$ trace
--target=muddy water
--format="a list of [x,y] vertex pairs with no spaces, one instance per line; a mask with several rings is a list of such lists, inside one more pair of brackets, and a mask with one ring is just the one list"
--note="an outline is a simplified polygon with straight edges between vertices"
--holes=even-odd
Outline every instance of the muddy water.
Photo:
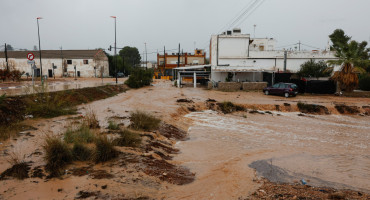
[[[184,194],[198,191],[202,198],[221,199],[228,197],[236,197],[244,196],[252,189],[246,180],[253,180],[253,170],[247,167],[255,161],[261,160],[272,169],[282,169],[286,176],[279,176],[276,181],[291,182],[303,179],[308,180],[310,185],[335,187],[340,188],[348,188],[366,191],[370,191],[370,119],[366,117],[356,117],[336,115],[324,116],[297,116],[298,113],[278,113],[282,116],[266,114],[250,114],[244,116],[221,115],[213,111],[192,112],[184,117],[194,120],[194,125],[189,128],[190,140],[176,144],[182,153],[175,160],[188,167],[198,175],[195,183],[188,186],[176,188],[173,193],[183,191],[183,195],[176,194],[175,197],[188,197]],[[261,175],[265,167],[260,166]]]

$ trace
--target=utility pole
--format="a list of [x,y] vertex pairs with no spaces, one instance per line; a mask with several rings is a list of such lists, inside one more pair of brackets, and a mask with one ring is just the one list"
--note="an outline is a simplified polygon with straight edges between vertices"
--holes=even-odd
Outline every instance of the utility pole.
[[166,56],[165,45],[164,48],[164,76],[166,76]]
[[112,16],[110,17],[114,18],[115,24],[115,50],[114,54],[115,64],[115,70],[116,84],[118,83],[117,70],[117,57],[116,59],[117,53],[116,38],[116,16]]
[[8,61],[7,50],[7,45],[5,42],[5,50],[4,48],[5,52],[6,62],[7,71],[9,71]]
[[284,54],[284,74],[286,72],[287,64],[287,52],[285,49]]
[[42,61],[41,48],[40,39],[39,24],[39,19],[43,19],[41,17],[37,17],[37,22],[38,32],[39,46],[40,62],[40,67],[41,81],[43,85],[43,81],[42,68]]
[[177,67],[181,66],[180,65],[180,43],[179,43],[178,56],[178,62]]
[[146,43],[144,43],[145,45],[145,58],[146,62],[145,60],[146,64],[146,70],[147,68],[147,50]]
[[61,59],[62,73],[62,77],[64,77],[64,72],[65,70],[64,69],[63,56],[62,46],[60,47],[61,51]]
[[299,43],[299,52],[300,50],[301,42],[299,41],[298,45]]
[[254,26],[254,38],[256,38],[255,34],[255,30],[257,25],[255,23]]

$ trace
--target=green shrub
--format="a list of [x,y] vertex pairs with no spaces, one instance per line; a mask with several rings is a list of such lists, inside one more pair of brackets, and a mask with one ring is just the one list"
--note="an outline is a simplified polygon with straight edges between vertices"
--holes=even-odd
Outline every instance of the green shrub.
[[237,105],[229,101],[225,101],[221,103],[217,103],[217,104],[222,112],[225,114],[231,113],[237,111],[243,111],[245,110],[243,106]]
[[142,111],[138,111],[138,110],[131,113],[131,123],[130,127],[136,130],[152,131],[158,128],[161,121],[161,120],[150,114]]
[[86,124],[87,123],[84,123],[79,126],[79,127],[75,129],[71,127],[68,128],[64,135],[64,141],[68,143],[91,143],[94,141],[95,137],[95,136],[90,129]]
[[135,147],[139,146],[141,142],[141,138],[140,135],[134,132],[127,129],[126,129],[119,131],[120,137],[114,140],[114,144],[118,146],[126,146]]
[[154,73],[155,72],[151,69],[148,69],[136,68],[132,70],[128,80],[124,83],[127,85],[131,88],[138,88],[150,85],[150,82],[151,84]]
[[119,126],[116,122],[112,121],[108,121],[108,129],[111,130],[119,130]]
[[113,143],[105,136],[99,136],[95,141],[95,149],[93,157],[93,159],[96,163],[105,162],[117,157],[118,156],[118,152],[114,147]]
[[367,74],[365,75],[361,77],[360,76],[359,83],[359,88],[362,90],[366,91],[370,91],[370,74]]
[[43,147],[45,152],[45,157],[46,165],[45,167],[46,171],[50,172],[50,176],[54,177],[55,176],[59,176],[63,174],[63,170],[68,164],[72,162],[73,159],[72,154],[67,144],[60,139],[59,138],[51,137],[47,137],[45,141],[45,143]]
[[82,161],[86,161],[91,159],[92,154],[92,150],[87,147],[84,145],[80,143],[75,143],[72,149],[72,153],[74,160]]

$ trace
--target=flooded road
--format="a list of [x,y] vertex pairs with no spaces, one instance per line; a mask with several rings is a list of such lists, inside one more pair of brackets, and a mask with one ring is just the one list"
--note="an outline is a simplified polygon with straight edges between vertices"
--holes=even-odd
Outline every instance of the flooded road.
[[[35,82],[35,86],[34,86],[30,83],[22,85],[3,87],[0,88],[0,95],[5,94],[8,96],[11,96],[20,95],[37,93],[46,91],[49,92],[59,91],[63,90],[78,89],[89,87],[96,87],[100,86],[116,84],[116,82],[112,79],[114,78],[106,78],[102,80],[97,78],[92,79],[92,78],[87,80],[83,79],[79,80],[78,78],[77,80],[69,79],[69,81],[61,81],[45,82],[43,87],[40,82]],[[123,84],[126,79],[127,81],[127,78],[120,78],[118,82],[118,84]]]
[[[319,115],[297,116],[298,112],[282,113],[278,117],[277,112],[271,114],[248,114],[247,116],[223,115],[214,111],[192,112],[184,117],[192,119],[194,125],[189,128],[190,140],[176,144],[182,153],[175,160],[190,168],[197,173],[197,181],[191,185],[177,188],[176,192],[182,190],[188,194],[198,190],[203,198],[218,199],[232,196],[236,198],[243,196],[250,186],[254,175],[251,167],[255,168],[259,174],[280,182],[294,182],[303,179],[308,180],[310,185],[352,189],[370,192],[370,121],[368,117],[333,115],[325,116]],[[256,161],[265,161],[258,163],[252,163]],[[181,198],[186,196],[175,196]]]

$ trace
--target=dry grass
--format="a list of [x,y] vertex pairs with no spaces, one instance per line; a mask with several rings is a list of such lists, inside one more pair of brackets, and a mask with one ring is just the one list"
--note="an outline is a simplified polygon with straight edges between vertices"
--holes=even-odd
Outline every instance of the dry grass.
[[117,157],[118,156],[118,152],[114,147],[113,142],[110,140],[105,136],[100,136],[94,141],[95,145],[95,150],[93,154],[93,159],[95,163],[105,162],[113,159]]
[[66,143],[60,139],[55,137],[49,136],[47,136],[45,140],[45,145],[44,143],[43,148],[45,152],[45,158],[46,163],[45,170],[49,172],[51,177],[59,176],[63,174],[63,170],[68,164],[72,162],[73,158],[71,151]]
[[30,165],[24,161],[25,157],[25,155],[21,156],[21,154],[16,152],[11,152],[7,158],[7,162],[13,166],[4,171],[0,176],[0,180],[5,178],[7,176],[14,177],[18,179],[22,180],[29,177],[28,173],[30,169]]
[[96,136],[95,135],[90,129],[86,122],[84,121],[77,127],[73,127],[73,125],[70,125],[66,132],[64,134],[64,141],[68,143],[92,143],[94,140]]
[[120,133],[120,137],[114,140],[114,144],[118,146],[122,146],[135,147],[139,146],[141,143],[141,138],[139,134],[130,130],[126,129],[122,130],[120,130],[119,135]]
[[97,119],[95,111],[90,108],[88,108],[87,110],[86,108],[86,113],[84,117],[84,120],[87,124],[89,128],[94,129],[100,128],[99,121]]
[[130,127],[136,130],[150,131],[154,130],[158,128],[161,121],[161,120],[150,114],[146,112],[137,110],[131,113],[131,123]]
[[118,124],[116,122],[112,121],[108,121],[108,129],[111,130],[119,130],[120,129]]

